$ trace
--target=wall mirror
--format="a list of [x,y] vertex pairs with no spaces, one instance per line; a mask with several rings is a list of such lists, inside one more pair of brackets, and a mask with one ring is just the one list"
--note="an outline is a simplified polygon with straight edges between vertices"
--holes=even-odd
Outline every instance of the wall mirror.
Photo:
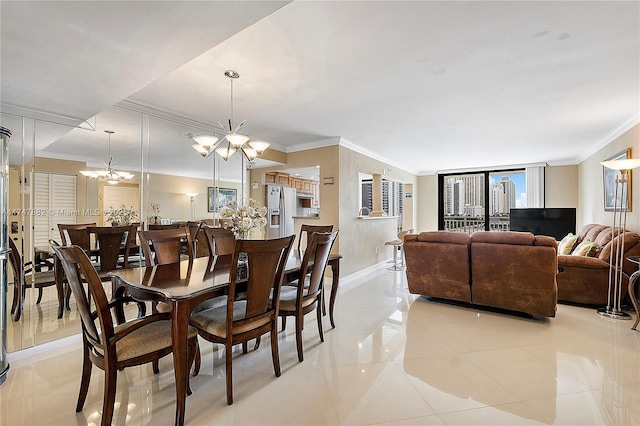
[[[216,218],[218,212],[209,212],[207,207],[207,187],[234,188],[240,194],[249,192],[240,184],[249,164],[237,153],[226,162],[214,155],[205,158],[192,148],[189,136],[213,133],[206,125],[149,109],[138,110],[127,102],[123,102],[93,117],[81,126],[56,116],[2,113],[0,125],[13,131],[10,143],[10,158],[9,225],[10,237],[18,247],[25,263],[41,262],[45,271],[50,238],[60,242],[58,223],[94,223],[99,226],[109,226],[107,211],[124,206],[137,212],[141,227],[158,218],[167,223]],[[8,315],[7,334],[8,351],[12,352],[80,333],[80,321],[73,297],[69,297],[69,308],[58,318],[58,299],[55,285],[44,288],[38,304],[38,289],[28,288],[20,294],[18,303],[22,308],[20,317],[14,322],[15,316]],[[94,180],[80,172],[90,170],[105,170],[111,158],[112,170],[133,173],[133,179],[112,184],[103,179]],[[10,273],[8,297],[10,310],[14,293],[14,280]],[[254,167],[263,167],[270,163],[256,158]],[[105,290],[110,291],[110,284],[105,284]],[[105,130],[114,131],[110,135]]]

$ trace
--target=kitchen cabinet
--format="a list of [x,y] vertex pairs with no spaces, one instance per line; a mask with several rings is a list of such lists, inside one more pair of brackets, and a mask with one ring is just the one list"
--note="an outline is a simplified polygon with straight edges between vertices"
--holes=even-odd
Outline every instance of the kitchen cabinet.
[[290,183],[290,176],[289,174],[276,172],[276,184],[278,185],[287,186],[291,186]]
[[300,201],[300,207],[307,208],[320,208],[319,193],[319,182],[311,180],[294,177],[287,173],[283,173],[275,171],[270,172],[265,172],[265,184],[271,184],[296,188],[297,193],[304,194],[308,194],[313,197],[309,199],[304,199]]
[[276,173],[274,172],[266,172],[265,175],[265,184],[275,184],[276,182]]
[[293,178],[292,176],[291,181],[291,186],[293,186],[296,190],[298,192],[302,192],[303,182],[302,184],[303,180],[299,178]]

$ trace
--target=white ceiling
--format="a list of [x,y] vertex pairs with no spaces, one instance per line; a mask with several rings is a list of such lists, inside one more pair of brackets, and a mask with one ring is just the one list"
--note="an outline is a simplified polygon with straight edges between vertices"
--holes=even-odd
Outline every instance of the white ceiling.
[[[196,121],[204,128],[229,119],[229,80],[222,75],[229,68],[242,75],[234,84],[235,122],[247,119],[244,131],[254,138],[266,139],[287,152],[321,144],[330,137],[414,173],[541,162],[576,163],[600,147],[617,127],[637,123],[640,106],[640,3],[602,1],[574,2],[329,2],[321,1],[269,2],[10,2],[0,2],[2,33],[1,103],[86,119],[96,114],[97,133],[76,130],[61,138],[52,135],[46,156],[72,156],[99,164],[106,158],[106,128],[116,131],[112,144],[128,142],[126,134],[139,141],[139,121],[132,112],[110,107],[123,99]],[[159,154],[153,165],[178,174],[209,175],[211,166],[200,161],[183,136],[188,126],[159,125],[152,126],[153,154]]]

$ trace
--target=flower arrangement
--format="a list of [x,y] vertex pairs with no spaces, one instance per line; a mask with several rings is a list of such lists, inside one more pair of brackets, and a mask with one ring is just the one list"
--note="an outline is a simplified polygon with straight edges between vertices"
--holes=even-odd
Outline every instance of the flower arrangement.
[[245,238],[251,229],[265,226],[267,222],[266,217],[268,208],[259,206],[256,200],[250,198],[246,204],[247,205],[239,206],[237,202],[230,202],[227,206],[220,210],[220,214],[222,218],[231,219],[233,225],[231,228],[237,238]]
[[110,209],[107,213],[107,217],[106,221],[112,224],[112,226],[122,226],[130,224],[138,218],[138,212],[134,210],[132,205],[128,210],[124,204],[117,210],[110,206]]
[[153,215],[149,219],[149,223],[154,224],[160,224],[161,222],[161,216],[159,215],[160,209],[160,205],[159,201],[154,203],[150,203],[150,205],[153,211]]
[[160,203],[158,202],[154,203],[150,203],[150,205],[154,213],[154,216],[159,216],[160,208]]

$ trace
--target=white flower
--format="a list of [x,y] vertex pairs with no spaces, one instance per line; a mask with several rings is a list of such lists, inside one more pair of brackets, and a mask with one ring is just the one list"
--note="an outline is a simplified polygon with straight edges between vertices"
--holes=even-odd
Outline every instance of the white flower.
[[258,206],[257,200],[249,199],[245,205],[239,206],[235,203],[229,203],[228,206],[220,210],[220,214],[222,218],[231,219],[233,225],[231,229],[237,237],[244,235],[252,229],[265,226],[267,222],[266,218],[267,208]]

